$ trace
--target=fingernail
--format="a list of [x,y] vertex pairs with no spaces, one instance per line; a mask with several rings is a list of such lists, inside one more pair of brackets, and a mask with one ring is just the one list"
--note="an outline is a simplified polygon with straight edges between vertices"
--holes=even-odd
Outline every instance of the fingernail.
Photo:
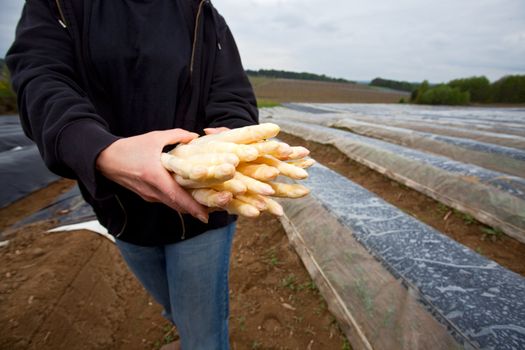
[[201,221],[206,224],[208,224],[208,216],[207,216],[203,214],[199,214],[198,216],[197,214],[197,218]]

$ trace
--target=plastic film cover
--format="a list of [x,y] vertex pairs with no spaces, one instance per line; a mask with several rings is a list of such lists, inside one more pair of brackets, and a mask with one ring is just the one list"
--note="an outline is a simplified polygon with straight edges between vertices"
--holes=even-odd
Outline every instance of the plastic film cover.
[[283,131],[305,139],[334,146],[350,158],[364,164],[437,200],[464,212],[491,226],[499,228],[509,235],[525,243],[525,179],[489,170],[469,164],[461,163],[445,157],[430,154],[343,131],[315,125],[290,121],[278,120]]
[[300,182],[312,189],[311,195],[301,200],[281,200],[286,211],[282,222],[291,240],[326,299],[331,309],[340,321],[356,349],[444,349],[465,348],[520,349],[525,346],[525,280],[520,276],[483,257],[406,214],[359,186],[323,166],[316,165],[310,169],[310,177]]

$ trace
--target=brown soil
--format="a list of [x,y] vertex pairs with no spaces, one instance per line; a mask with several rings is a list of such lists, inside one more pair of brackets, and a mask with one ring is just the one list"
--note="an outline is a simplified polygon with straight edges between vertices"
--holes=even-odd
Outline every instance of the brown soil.
[[[0,349],[157,349],[163,344],[177,337],[174,330],[160,315],[161,309],[150,298],[127,269],[114,245],[104,238],[88,231],[48,234],[44,232],[53,225],[49,222],[30,225],[8,235],[10,245],[0,249],[0,330]],[[293,251],[280,224],[275,218],[266,215],[254,221],[240,220],[234,243],[231,274],[231,349],[334,349],[349,348],[335,322],[297,255]],[[73,183],[65,179],[0,211],[3,228],[24,216],[24,209],[28,213],[48,204]]]
[[406,101],[410,94],[401,92],[393,92],[371,88],[365,85],[346,83],[338,83],[284,79],[255,78],[251,78],[256,95],[258,99],[275,101],[276,102],[320,102],[343,103],[396,103],[403,97]]
[[52,204],[56,196],[68,191],[75,184],[74,180],[62,179],[53,183],[47,187],[34,192],[31,196],[28,196],[21,199],[4,208],[0,208],[0,233],[23,218],[38,211],[38,210]]
[[525,276],[525,244],[502,234],[490,234],[485,231],[489,228],[471,217],[448,207],[420,193],[394,181],[383,175],[376,172],[361,164],[350,159],[334,147],[312,142],[284,133],[279,133],[279,139],[294,145],[303,145],[311,151],[311,156],[319,162],[353,181],[409,214],[440,231],[453,239],[511,270]]

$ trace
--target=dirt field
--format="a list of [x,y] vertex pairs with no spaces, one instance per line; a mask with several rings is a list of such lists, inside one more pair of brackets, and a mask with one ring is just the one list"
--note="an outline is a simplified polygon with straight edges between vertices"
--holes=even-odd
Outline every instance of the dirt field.
[[[155,349],[177,337],[176,332],[160,315],[161,308],[152,301],[124,265],[114,245],[106,239],[87,231],[48,234],[44,233],[53,223],[39,223],[9,234],[10,244],[0,250],[0,274],[2,281],[0,288],[0,349]],[[240,220],[234,244],[231,273],[231,308],[230,329],[232,349],[350,349],[348,345],[297,255],[291,247],[280,224],[275,218],[266,215],[255,221]],[[0,225],[2,229],[44,206],[60,193],[72,185],[71,181],[61,181],[0,211]]]
[[365,85],[346,83],[338,83],[284,79],[275,79],[260,77],[250,79],[253,85],[258,99],[279,102],[320,102],[343,103],[397,103],[403,97],[406,101],[410,94],[401,92],[392,92],[380,89],[372,88]]

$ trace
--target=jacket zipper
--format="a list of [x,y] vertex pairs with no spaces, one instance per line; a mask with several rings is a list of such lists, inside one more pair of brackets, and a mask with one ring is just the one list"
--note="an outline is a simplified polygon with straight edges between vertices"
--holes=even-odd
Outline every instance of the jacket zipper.
[[190,76],[192,75],[194,66],[195,54],[197,39],[199,24],[202,13],[202,9],[203,5],[209,0],[202,0],[199,4],[195,22],[194,33],[193,38],[192,51],[190,65]]
[[61,5],[59,0],[55,0],[55,2],[57,6],[60,17],[58,20],[58,21],[63,28],[67,28],[67,23],[65,19],[64,13],[63,13]]

